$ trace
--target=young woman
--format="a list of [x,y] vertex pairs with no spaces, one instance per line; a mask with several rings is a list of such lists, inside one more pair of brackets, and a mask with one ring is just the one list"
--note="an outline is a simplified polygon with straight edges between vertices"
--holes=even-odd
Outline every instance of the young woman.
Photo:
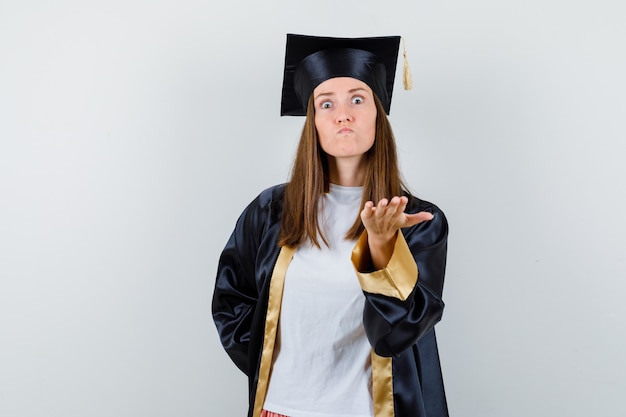
[[236,365],[249,377],[250,401],[249,416],[327,417],[442,417],[448,415],[434,331],[443,311],[442,291],[445,270],[448,228],[444,213],[434,205],[410,195],[401,181],[392,130],[386,115],[389,111],[400,38],[328,38],[288,35],[282,109],[282,114],[307,115],[289,182],[263,191],[243,212],[220,258],[213,300],[213,315],[223,346]]

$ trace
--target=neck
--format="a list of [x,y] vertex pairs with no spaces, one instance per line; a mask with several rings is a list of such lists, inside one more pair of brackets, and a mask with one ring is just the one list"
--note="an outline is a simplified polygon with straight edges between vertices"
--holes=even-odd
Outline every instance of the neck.
[[328,155],[329,176],[330,182],[342,186],[363,186],[365,174],[365,165],[363,157],[355,158],[335,158]]

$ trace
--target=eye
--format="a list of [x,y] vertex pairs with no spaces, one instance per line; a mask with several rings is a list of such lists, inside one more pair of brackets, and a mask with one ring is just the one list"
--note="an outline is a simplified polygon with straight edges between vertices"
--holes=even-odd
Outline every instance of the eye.
[[332,103],[329,101],[324,101],[320,103],[320,108],[324,109],[328,109],[332,107]]
[[362,104],[364,101],[363,97],[359,96],[356,96],[352,98],[352,104]]

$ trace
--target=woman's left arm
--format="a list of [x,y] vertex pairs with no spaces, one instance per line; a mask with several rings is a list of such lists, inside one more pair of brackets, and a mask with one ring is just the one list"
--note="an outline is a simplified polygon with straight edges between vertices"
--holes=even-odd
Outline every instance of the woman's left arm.
[[364,312],[364,325],[367,336],[376,353],[381,356],[397,356],[412,345],[441,319],[444,306],[442,294],[446,262],[448,225],[444,213],[434,205],[421,202],[420,213],[405,215],[413,219],[412,224],[396,231],[387,253],[384,266],[375,264],[371,234],[373,218],[368,219],[362,214],[366,229],[353,250],[352,259],[358,277],[366,297]]

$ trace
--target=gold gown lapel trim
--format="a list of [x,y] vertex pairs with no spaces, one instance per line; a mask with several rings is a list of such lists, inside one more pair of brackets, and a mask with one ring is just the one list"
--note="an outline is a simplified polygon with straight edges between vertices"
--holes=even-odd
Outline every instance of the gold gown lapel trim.
[[285,277],[288,265],[293,257],[295,249],[291,247],[283,246],[277,259],[271,278],[267,311],[265,324],[263,348],[255,397],[253,416],[260,417],[268,386],[271,369],[276,336],[280,314]]
[[372,350],[371,354],[372,366],[372,374],[374,417],[394,417],[393,381],[392,372],[392,358],[379,356]]

